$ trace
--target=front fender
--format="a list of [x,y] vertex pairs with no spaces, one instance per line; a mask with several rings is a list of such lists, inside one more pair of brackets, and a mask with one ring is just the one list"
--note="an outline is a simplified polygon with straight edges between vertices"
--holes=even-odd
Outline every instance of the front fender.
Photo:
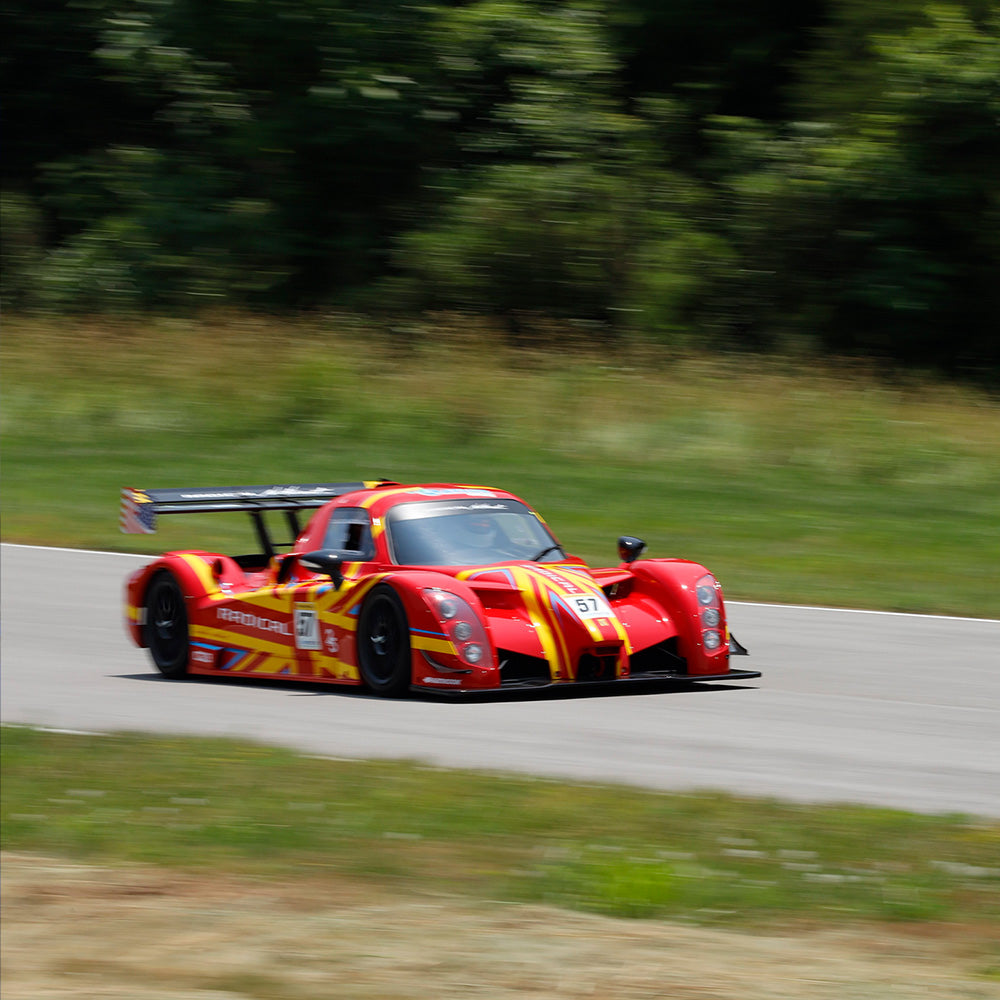
[[[405,573],[390,573],[381,581],[393,587],[403,603],[410,626],[412,679],[413,686],[439,690],[487,690],[499,687],[500,679],[495,639],[481,600],[470,586],[452,576],[431,571],[409,571]],[[427,594],[428,590],[443,590],[463,600],[483,632],[484,657],[474,666],[462,660]]]
[[[721,586],[707,568],[691,561],[676,559],[648,559],[635,561],[630,567],[637,588],[657,601],[664,609],[676,627],[678,639],[678,652],[687,662],[688,675],[716,675],[729,672],[730,645],[725,607]],[[706,608],[698,601],[698,584],[710,577],[712,590],[716,596],[719,620],[709,626],[703,618]],[[712,649],[705,639],[711,639],[709,632],[717,633],[721,641]]]

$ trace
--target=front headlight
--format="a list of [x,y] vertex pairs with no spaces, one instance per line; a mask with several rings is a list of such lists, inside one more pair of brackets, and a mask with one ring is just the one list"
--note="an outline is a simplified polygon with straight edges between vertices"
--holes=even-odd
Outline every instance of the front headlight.
[[437,611],[441,618],[447,621],[455,618],[459,610],[455,600],[451,598],[443,592],[436,592],[440,594],[436,602]]
[[695,593],[700,608],[700,622],[702,629],[702,644],[705,651],[713,653],[724,648],[725,644],[723,625],[724,617],[720,587],[714,576],[708,574],[697,580]]
[[452,643],[457,657],[469,665],[477,665],[482,661],[489,647],[489,642],[483,624],[469,603],[462,597],[439,588],[427,588],[424,592],[441,625],[442,630]]

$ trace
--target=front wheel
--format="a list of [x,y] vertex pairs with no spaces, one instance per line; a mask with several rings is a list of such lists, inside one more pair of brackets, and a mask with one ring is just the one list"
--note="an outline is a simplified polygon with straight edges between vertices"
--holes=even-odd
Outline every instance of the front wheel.
[[143,638],[155,665],[162,675],[169,678],[178,678],[186,675],[189,652],[189,633],[187,613],[183,594],[177,580],[171,573],[164,571],[154,576],[146,592],[146,617],[143,629]]
[[411,654],[408,622],[401,600],[393,589],[386,585],[378,585],[373,589],[365,602],[360,615],[358,633],[358,655],[360,671],[364,682],[374,693],[389,697],[397,697],[406,692],[411,682]]

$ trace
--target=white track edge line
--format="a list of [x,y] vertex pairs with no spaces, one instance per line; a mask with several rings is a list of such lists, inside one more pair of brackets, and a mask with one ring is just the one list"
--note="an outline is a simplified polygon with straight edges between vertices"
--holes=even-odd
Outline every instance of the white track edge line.
[[729,600],[725,600],[726,606],[736,606],[803,610],[852,614],[915,618],[927,620],[957,621],[1000,624],[1000,619],[982,618],[933,614],[910,613],[879,610],[842,608],[832,607]]
[[44,551],[70,553],[119,556],[135,558],[154,559],[158,557],[158,553],[151,554],[139,553],[119,552],[104,550],[97,550],[67,547],[36,545],[18,543],[4,542],[0,544],[0,548],[6,548],[35,549]]
[[[726,606],[773,608],[793,610],[804,610],[851,614],[915,618],[928,620],[959,621],[1000,624],[1000,619],[980,618],[975,617],[886,611],[882,610],[839,608],[834,607],[731,600],[726,600]],[[69,553],[118,556],[151,560],[157,558],[159,554],[132,553],[50,546],[3,542],[0,547],[7,547]]]

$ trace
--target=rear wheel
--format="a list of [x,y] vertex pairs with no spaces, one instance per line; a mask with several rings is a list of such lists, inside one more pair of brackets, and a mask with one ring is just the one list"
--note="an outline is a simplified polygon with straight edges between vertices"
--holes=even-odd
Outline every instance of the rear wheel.
[[360,615],[357,644],[359,664],[363,681],[375,693],[389,697],[397,697],[408,690],[411,680],[411,654],[408,621],[401,600],[388,585],[379,585],[372,590],[365,602]]
[[189,633],[187,613],[183,594],[177,580],[171,573],[164,571],[154,576],[146,592],[146,617],[143,633],[144,641],[157,668],[165,677],[177,678],[186,675],[189,652]]

